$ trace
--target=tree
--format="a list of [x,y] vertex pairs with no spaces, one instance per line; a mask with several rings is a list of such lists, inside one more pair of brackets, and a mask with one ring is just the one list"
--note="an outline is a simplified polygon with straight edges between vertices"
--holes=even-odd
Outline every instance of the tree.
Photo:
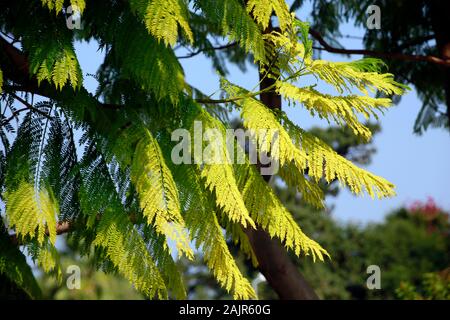
[[[298,264],[308,281],[315,287],[321,290],[317,293],[324,298],[385,299],[394,299],[399,298],[396,292],[403,282],[418,285],[421,281],[424,274],[443,270],[450,264],[448,253],[450,246],[449,230],[450,224],[448,213],[429,201],[416,207],[400,208],[388,214],[383,222],[370,224],[364,227],[353,225],[340,225],[328,217],[319,215],[306,217],[308,212],[290,209],[299,221],[303,221],[304,231],[316,228],[315,239],[324,245],[334,257],[331,263],[316,267],[307,261],[299,261]],[[381,290],[368,290],[366,283],[368,275],[366,271],[369,265],[376,265],[380,267],[381,273]],[[435,208],[431,216],[429,208]]]
[[[448,299],[450,258],[448,254],[450,247],[450,225],[449,214],[437,206],[430,199],[425,203],[418,202],[414,205],[406,208],[400,208],[389,213],[382,222],[369,224],[364,226],[339,222],[333,218],[333,211],[327,212],[319,211],[305,205],[301,198],[292,188],[277,187],[276,191],[283,203],[293,215],[304,231],[325,247],[333,258],[329,263],[315,264],[309,259],[298,259],[294,262],[321,299]],[[192,280],[189,284],[191,298],[207,298],[223,298],[227,297],[223,291],[215,290],[210,275],[200,268],[191,268],[187,273]],[[263,299],[276,299],[277,295],[266,281],[254,281],[260,277],[250,265],[242,265],[242,269],[258,286],[258,296]],[[369,290],[367,286],[367,268],[371,265],[378,265],[381,271],[381,289]],[[189,268],[187,262],[184,267]]]
[[[414,86],[423,104],[414,125],[414,132],[421,133],[430,126],[449,127],[450,115],[450,37],[447,18],[450,8],[449,1],[433,0],[429,1],[421,0],[398,0],[394,1],[380,0],[375,1],[369,0],[360,1],[350,0],[333,1],[317,0],[311,0],[312,8],[312,26],[310,33],[316,42],[315,49],[332,53],[383,58],[398,81]],[[357,26],[365,29],[363,41],[365,49],[344,48],[339,43],[340,34],[339,29],[340,24],[346,22],[352,22]],[[373,11],[370,10],[371,6],[378,6],[381,14],[380,20],[381,24],[380,29],[369,29],[366,24]],[[295,0],[291,8],[293,10],[302,10],[306,1]]]
[[397,293],[400,298],[407,300],[450,300],[450,283],[449,270],[447,269],[439,273],[428,273],[424,275],[421,285],[417,287],[408,282],[403,282],[399,288],[397,289]]
[[[357,194],[367,193],[380,198],[394,195],[393,184],[358,167],[338,154],[324,142],[294,124],[280,109],[274,111],[256,98],[274,94],[302,103],[313,114],[348,127],[362,139],[369,140],[372,132],[358,120],[359,113],[368,118],[391,106],[391,96],[403,94],[405,87],[393,80],[393,75],[380,73],[383,63],[373,58],[341,63],[313,59],[307,24],[300,22],[291,15],[285,2],[227,0],[220,2],[197,0],[190,3],[181,0],[161,1],[130,1],[37,0],[33,1],[1,1],[0,22],[2,32],[0,56],[2,103],[1,199],[5,204],[5,221],[1,253],[14,255],[16,263],[12,269],[9,263],[0,264],[2,273],[34,297],[35,290],[22,282],[22,274],[31,274],[18,245],[22,245],[43,271],[61,277],[56,239],[58,234],[67,233],[72,246],[82,255],[93,255],[101,270],[119,273],[149,298],[186,298],[183,281],[172,254],[191,259],[195,256],[190,242],[203,253],[205,263],[221,286],[236,298],[247,299],[255,296],[253,288],[240,271],[227,246],[223,232],[239,244],[242,251],[270,277],[274,275],[266,256],[256,249],[261,238],[277,238],[297,256],[306,255],[322,261],[328,256],[327,251],[304,233],[259,172],[261,160],[255,165],[239,143],[226,144],[225,104],[238,112],[260,155],[267,154],[280,168],[275,174],[302,193],[304,200],[318,207],[323,206],[323,195],[318,183],[338,180]],[[176,44],[197,51],[211,50],[210,42],[223,36],[254,60],[261,72],[263,81],[272,83],[257,91],[244,89],[222,78],[223,99],[212,99],[187,83],[174,51]],[[76,40],[94,40],[107,55],[95,76],[99,83],[95,95],[83,87],[83,74],[73,47]],[[338,96],[325,95],[315,90],[313,85],[297,87],[298,79],[309,74],[336,87]],[[83,20],[83,29],[73,28],[69,5],[78,10]],[[206,139],[195,140],[199,124],[210,132]],[[279,287],[277,294],[283,297],[299,297],[298,292],[286,293]],[[280,28],[268,28],[273,11]],[[232,150],[243,156],[240,162],[231,160]],[[181,163],[175,163],[176,149],[183,155]],[[273,244],[266,253],[278,252],[278,244]],[[182,133],[181,140],[172,140],[174,132]],[[189,133],[195,143],[186,145]],[[384,97],[371,97],[376,90]],[[16,233],[8,240],[10,230]],[[3,262],[11,258],[2,255]]]

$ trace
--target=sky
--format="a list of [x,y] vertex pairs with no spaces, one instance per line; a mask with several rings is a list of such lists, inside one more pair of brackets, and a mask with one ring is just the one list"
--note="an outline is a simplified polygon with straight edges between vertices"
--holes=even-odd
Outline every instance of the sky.
[[[417,200],[426,201],[428,197],[432,197],[438,205],[445,209],[450,210],[449,182],[450,178],[450,136],[449,132],[442,129],[430,129],[421,136],[413,134],[413,126],[415,118],[421,106],[421,101],[417,98],[416,91],[412,90],[402,97],[400,104],[394,106],[381,116],[380,121],[382,130],[379,134],[375,135],[373,144],[377,151],[372,158],[372,162],[364,168],[393,182],[396,186],[397,197],[380,200],[373,200],[368,196],[356,197],[346,190],[341,191],[337,197],[327,198],[327,204],[334,207],[332,214],[338,221],[362,224],[382,221],[384,216],[392,210],[411,203]],[[211,94],[219,89],[219,78],[213,69],[210,61],[201,54],[193,58],[181,60],[188,83],[200,89],[205,93]],[[102,61],[103,54],[97,51],[96,43],[77,43],[76,48],[79,60],[85,75],[89,73],[94,74]],[[249,89],[253,88],[258,82],[257,70],[248,64],[248,71],[243,72],[233,65],[229,65],[229,80]],[[283,107],[291,119],[302,127],[307,129],[313,126],[328,126],[327,122],[312,118],[299,104],[293,107]],[[350,24],[344,24],[341,29],[342,35],[363,36],[364,30],[355,28]],[[357,39],[343,38],[340,43],[347,48],[362,48],[361,41]],[[347,57],[334,54],[324,53],[321,58],[333,61],[349,61]],[[84,85],[88,90],[94,91],[97,84],[94,78],[85,76]],[[327,93],[331,93],[330,88],[320,85],[317,89]],[[180,51],[176,53],[182,56],[185,52]],[[362,56],[353,56],[353,60]]]

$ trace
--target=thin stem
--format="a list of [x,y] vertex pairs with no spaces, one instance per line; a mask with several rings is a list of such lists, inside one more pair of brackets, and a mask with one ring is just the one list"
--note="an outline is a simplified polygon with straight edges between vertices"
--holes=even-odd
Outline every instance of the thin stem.
[[48,114],[36,108],[29,103],[25,100],[19,96],[14,93],[8,93],[12,96],[17,100],[20,102],[29,109],[36,112],[45,117],[48,119],[51,119],[51,116]]

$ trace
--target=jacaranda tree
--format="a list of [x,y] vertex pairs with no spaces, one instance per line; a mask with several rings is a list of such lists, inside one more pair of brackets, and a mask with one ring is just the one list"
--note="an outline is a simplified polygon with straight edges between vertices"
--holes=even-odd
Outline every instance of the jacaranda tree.
[[[279,167],[268,175],[277,175],[289,185],[296,187],[305,201],[319,207],[323,206],[323,195],[318,183],[338,181],[353,192],[381,198],[395,195],[393,184],[356,166],[335,152],[330,146],[293,123],[284,112],[258,100],[265,94],[275,94],[308,109],[311,114],[350,128],[360,139],[369,140],[372,133],[360,120],[376,116],[391,105],[391,96],[403,94],[405,88],[394,81],[392,74],[380,73],[384,66],[380,60],[364,59],[352,62],[332,62],[313,59],[307,24],[298,20],[283,0],[190,0],[132,0],[128,1],[54,0],[1,1],[0,17],[1,39],[0,53],[1,119],[0,181],[2,208],[0,262],[0,274],[33,297],[39,297],[39,289],[24,255],[31,257],[42,270],[61,278],[56,239],[59,234],[68,233],[67,240],[82,255],[92,255],[101,270],[118,273],[149,298],[185,298],[183,279],[174,261],[176,254],[190,258],[199,252],[219,284],[238,299],[255,298],[255,292],[247,279],[243,277],[227,247],[226,238],[230,237],[257,267],[260,262],[249,239],[249,230],[262,230],[296,254],[322,260],[329,256],[326,250],[304,233],[278,199],[261,172],[263,154]],[[175,50],[178,46],[205,53],[223,75],[221,85],[222,97],[216,100],[188,84]],[[94,95],[83,87],[83,75],[74,47],[75,41],[91,41],[106,54],[95,76],[99,84]],[[222,61],[240,56],[251,58],[261,72],[261,81],[251,90],[240,87],[227,80]],[[231,109],[238,112],[259,156],[255,164],[249,150],[235,139],[230,147],[225,116]],[[336,88],[336,95],[323,94],[314,88],[321,81]],[[195,140],[198,126],[215,134]],[[173,139],[173,132],[190,133],[192,140]],[[225,41],[226,54],[217,53],[215,41]],[[82,28],[77,28],[73,13],[82,17]],[[182,154],[183,162],[174,161],[174,155]],[[231,151],[243,155],[239,162]]]

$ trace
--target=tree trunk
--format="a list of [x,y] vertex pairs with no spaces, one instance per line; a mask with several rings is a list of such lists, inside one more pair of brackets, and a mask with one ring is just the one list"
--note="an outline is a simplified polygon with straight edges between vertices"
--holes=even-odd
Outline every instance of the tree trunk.
[[269,284],[276,293],[280,299],[287,300],[317,300],[318,298],[314,291],[304,278],[288,255],[285,249],[276,238],[271,238],[267,232],[260,229],[246,229],[245,231],[249,239],[250,243],[259,263],[258,269],[264,276]]
[[[278,239],[272,237],[265,231],[259,228],[256,230],[249,228],[244,230],[249,239],[250,243],[259,263],[259,269],[266,279],[269,284],[281,299],[298,300],[317,300],[318,298],[314,291],[304,278],[296,266],[291,260],[285,249]],[[281,97],[274,90],[260,94],[260,101],[270,108],[281,109],[282,103]],[[259,88],[262,90],[271,86],[274,82],[273,78],[264,77],[260,74],[261,83]],[[262,176],[268,182],[272,176]],[[269,25],[269,32],[271,27]]]
[[[450,1],[446,0],[431,0],[430,3],[430,14],[432,27],[434,32],[438,51],[441,58],[450,60],[450,25],[449,21],[450,9]],[[447,108],[447,116],[450,126],[450,67],[443,67],[444,85],[445,96]]]

